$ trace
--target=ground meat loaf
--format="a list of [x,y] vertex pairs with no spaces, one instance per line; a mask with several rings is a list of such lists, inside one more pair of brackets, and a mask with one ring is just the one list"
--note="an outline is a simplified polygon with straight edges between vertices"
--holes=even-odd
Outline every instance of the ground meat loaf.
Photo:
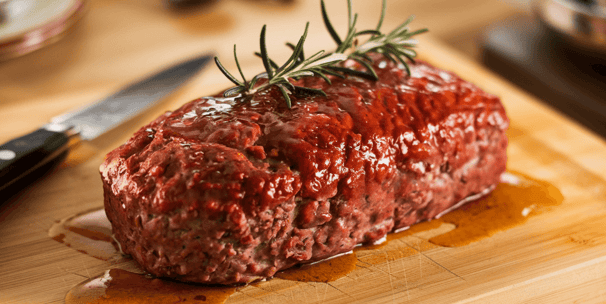
[[124,252],[131,255],[146,270],[155,275],[184,281],[225,284],[244,282],[272,276],[279,270],[301,263],[312,262],[351,250],[358,244],[376,242],[393,230],[432,218],[470,195],[481,193],[498,183],[500,174],[505,170],[508,120],[500,100],[452,74],[422,62],[411,65],[412,76],[408,76],[403,68],[376,54],[373,64],[381,80],[371,81],[351,76],[344,79],[334,78],[332,85],[313,77],[300,79],[299,85],[323,89],[328,96],[293,97],[293,109],[287,109],[279,90],[264,91],[247,100],[209,97],[195,100],[141,128],[128,142],[108,154],[100,169],[103,181],[105,208],[116,238]]

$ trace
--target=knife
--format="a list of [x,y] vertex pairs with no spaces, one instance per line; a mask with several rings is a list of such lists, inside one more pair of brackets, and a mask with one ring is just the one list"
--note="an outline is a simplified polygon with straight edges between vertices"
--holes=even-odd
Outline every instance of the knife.
[[91,140],[131,118],[153,105],[189,79],[210,62],[211,55],[205,54],[170,67],[156,74],[128,86],[95,104],[67,113],[52,118],[50,123],[44,125],[36,131],[12,140],[0,146],[0,192],[4,189],[43,165],[65,154],[68,149],[68,143],[80,140]]

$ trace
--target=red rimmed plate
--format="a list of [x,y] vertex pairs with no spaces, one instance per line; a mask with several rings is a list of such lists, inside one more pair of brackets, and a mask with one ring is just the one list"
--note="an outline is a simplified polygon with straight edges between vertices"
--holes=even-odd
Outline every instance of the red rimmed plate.
[[83,15],[85,4],[85,0],[59,0],[47,1],[25,0],[13,0],[3,3],[3,19],[0,23],[0,60],[4,60],[20,56],[34,51],[59,40],[67,30],[73,26]]

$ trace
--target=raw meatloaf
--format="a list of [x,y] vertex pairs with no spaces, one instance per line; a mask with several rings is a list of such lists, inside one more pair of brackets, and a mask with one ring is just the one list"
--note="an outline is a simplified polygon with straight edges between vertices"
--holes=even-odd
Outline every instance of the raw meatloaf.
[[489,191],[505,169],[508,119],[500,100],[452,74],[422,62],[411,64],[411,77],[399,66],[376,54],[373,64],[380,80],[372,81],[350,76],[345,79],[334,78],[331,85],[312,77],[300,79],[298,85],[323,89],[328,96],[309,96],[293,98],[293,109],[288,109],[279,91],[273,89],[259,93],[248,99],[209,97],[191,101],[172,113],[166,113],[138,131],[125,144],[108,154],[100,169],[104,187],[104,204],[116,238],[124,252],[131,255],[147,271],[158,276],[203,283],[232,284],[273,276],[276,272],[299,263],[309,263],[351,250],[359,244],[376,242],[392,231],[434,217],[467,197]]

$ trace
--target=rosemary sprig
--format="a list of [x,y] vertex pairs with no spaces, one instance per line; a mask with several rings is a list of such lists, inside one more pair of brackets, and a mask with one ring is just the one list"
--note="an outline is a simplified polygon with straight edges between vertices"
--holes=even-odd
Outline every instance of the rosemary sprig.
[[[342,77],[349,75],[366,78],[372,80],[378,80],[378,76],[372,67],[372,61],[367,53],[374,52],[381,53],[394,62],[400,61],[410,76],[410,69],[406,60],[413,62],[417,54],[413,49],[417,43],[411,38],[428,30],[424,29],[410,32],[408,28],[409,23],[413,20],[412,16],[395,29],[385,35],[380,30],[383,23],[386,10],[386,0],[382,1],[381,15],[376,29],[370,30],[357,31],[355,26],[359,14],[352,14],[352,5],[351,0],[347,0],[348,12],[348,30],[344,40],[339,36],[329,20],[323,0],[321,0],[321,11],[326,28],[337,45],[335,52],[327,53],[322,50],[306,58],[303,51],[303,46],[307,36],[309,25],[308,21],[303,34],[296,45],[286,43],[294,51],[288,60],[280,66],[270,59],[266,45],[266,25],[262,28],[260,36],[260,52],[254,53],[261,58],[266,72],[254,76],[250,81],[246,80],[236,55],[236,48],[234,44],[234,57],[242,82],[225,69],[216,56],[215,62],[222,73],[237,86],[224,91],[224,96],[228,97],[237,95],[250,96],[274,86],[280,90],[288,107],[292,107],[290,94],[326,94],[320,89],[307,88],[293,85],[289,79],[298,79],[302,77],[317,76],[323,78],[328,84],[332,83],[327,75]],[[344,67],[338,64],[350,58],[361,64],[367,70],[361,71]],[[364,35],[371,35],[365,43],[358,45],[358,37]],[[267,82],[257,85],[258,79],[266,78]]]

